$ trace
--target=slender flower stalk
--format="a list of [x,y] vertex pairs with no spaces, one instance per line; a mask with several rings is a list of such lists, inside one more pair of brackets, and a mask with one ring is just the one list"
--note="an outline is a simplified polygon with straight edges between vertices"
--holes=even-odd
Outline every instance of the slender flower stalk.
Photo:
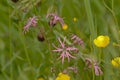
[[29,31],[29,29],[31,26],[36,27],[37,25],[37,20],[38,20],[36,16],[31,17],[29,18],[27,23],[24,27],[24,31],[23,32],[25,33]]
[[64,63],[64,59],[67,58],[68,60],[68,62],[70,62],[70,58],[76,59],[76,57],[72,55],[72,53],[70,52],[74,51],[72,52],[77,52],[78,50],[78,49],[70,46],[66,46],[65,44],[66,38],[65,36],[63,43],[60,38],[58,38],[59,44],[60,42],[60,47],[56,47],[55,45],[52,46],[56,49],[51,51],[60,53],[60,57],[57,59],[62,59],[62,63]]
[[73,72],[77,74],[78,72],[78,68],[76,67],[68,67],[68,70],[72,70]]

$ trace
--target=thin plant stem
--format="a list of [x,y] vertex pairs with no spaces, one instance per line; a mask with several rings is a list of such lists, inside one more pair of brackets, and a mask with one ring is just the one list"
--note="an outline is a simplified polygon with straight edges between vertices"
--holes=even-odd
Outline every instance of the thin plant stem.
[[97,30],[94,30],[98,28],[95,28],[94,23],[92,12],[90,4],[90,0],[84,0],[84,3],[85,7],[88,20],[90,32],[90,41],[91,45],[90,43],[91,52],[93,52],[96,56],[96,51],[97,53],[96,49],[97,50],[95,46],[93,45],[95,44],[92,44],[94,39],[97,35],[97,31],[96,33]]
[[84,0],[85,7],[88,19],[88,22],[90,26],[89,25],[90,29],[89,27],[90,31],[92,41],[96,36],[96,33],[95,30],[96,32],[95,28],[93,18],[92,12],[90,4],[90,0]]
[[99,63],[101,63],[102,59],[102,48],[100,48],[99,51]]
[[102,80],[102,76],[100,76],[100,80]]
[[118,22],[114,12],[113,10],[114,6],[114,4],[113,0],[112,1],[112,9],[109,8],[107,4],[106,4],[104,0],[103,1],[103,3],[107,10],[108,9],[111,13],[112,15],[117,26],[118,26]]
[[114,9],[114,0],[112,0],[112,12]]
[[94,61],[92,64],[92,76],[93,76],[92,80],[95,80],[95,76],[94,69]]
[[[9,49],[10,57],[12,60],[12,46],[11,44],[12,40],[11,29],[10,25],[11,27],[11,19],[9,14]],[[13,80],[13,73],[12,62],[10,65],[10,80]],[[10,7],[9,9],[9,13],[10,13]]]
[[[99,65],[101,63],[102,59],[103,49],[101,47],[99,50]],[[100,76],[100,80],[102,80],[102,76]]]
[[[31,60],[30,59],[26,46],[24,38],[23,33],[19,27],[19,31],[21,32],[19,32],[22,44],[23,44],[23,46],[27,60],[30,67],[32,68]],[[20,23],[19,25],[21,26]]]

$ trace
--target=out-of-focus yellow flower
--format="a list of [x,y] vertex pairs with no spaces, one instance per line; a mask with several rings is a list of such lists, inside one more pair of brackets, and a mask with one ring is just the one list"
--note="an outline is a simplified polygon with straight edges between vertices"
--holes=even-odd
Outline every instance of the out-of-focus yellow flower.
[[70,80],[70,76],[68,74],[60,73],[59,73],[58,77],[54,80]]
[[110,42],[110,38],[107,36],[100,35],[102,36],[98,36],[95,40],[94,38],[94,44],[98,47],[106,47]]
[[38,80],[44,80],[44,78],[38,78]]
[[113,66],[118,67],[120,66],[120,57],[115,57],[117,58],[114,58],[111,62]]
[[77,20],[76,16],[75,18],[74,16],[73,21],[76,22]]
[[65,23],[62,27],[63,30],[67,30],[68,29],[68,25],[66,24]]

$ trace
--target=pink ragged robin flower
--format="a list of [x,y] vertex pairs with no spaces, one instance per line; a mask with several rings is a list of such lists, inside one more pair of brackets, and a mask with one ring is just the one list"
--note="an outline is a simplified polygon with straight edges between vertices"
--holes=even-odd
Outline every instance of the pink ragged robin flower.
[[83,40],[81,38],[74,34],[72,34],[71,39],[72,41],[73,39],[73,44],[77,44],[83,46],[81,47],[85,47]]
[[62,72],[64,73],[68,73],[69,71],[73,71],[76,75],[78,72],[78,68],[76,67],[69,67]]
[[78,68],[76,67],[68,67],[68,70],[72,70],[73,72],[77,74],[78,72]]
[[60,44],[59,48],[58,46],[57,48],[54,44],[53,47],[56,49],[52,51],[55,52],[56,52],[60,53],[60,57],[57,59],[62,59],[62,63],[64,63],[64,59],[67,58],[68,60],[68,62],[70,62],[70,58],[71,58],[75,59],[76,57],[72,55],[72,53],[70,52],[74,51],[72,52],[77,52],[78,50],[78,49],[70,46],[66,46],[65,43],[66,39],[65,37],[63,43],[59,37],[58,40]]
[[37,25],[37,20],[38,20],[36,16],[31,17],[29,18],[27,23],[24,27],[23,29],[25,30],[23,31],[24,33],[28,32],[30,27],[36,27]]
[[101,69],[96,61],[89,59],[91,58],[87,58],[85,59],[86,67],[87,69],[91,69],[94,68],[95,74],[97,76],[104,74],[103,73]]
[[46,18],[50,17],[49,25],[52,27],[54,27],[57,23],[58,21],[60,23],[63,29],[67,29],[68,26],[65,24],[63,18],[59,17],[57,14],[51,13],[52,14],[48,14],[46,17]]

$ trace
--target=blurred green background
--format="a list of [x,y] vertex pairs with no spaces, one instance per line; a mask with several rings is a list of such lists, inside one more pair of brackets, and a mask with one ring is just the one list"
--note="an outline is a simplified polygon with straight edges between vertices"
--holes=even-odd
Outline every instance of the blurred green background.
[[[60,71],[61,72],[66,68],[69,66],[77,66],[78,68],[79,73],[77,75],[72,72],[69,73],[70,77],[71,75],[71,80],[119,80],[120,76],[120,70],[115,68],[111,65],[111,60],[115,57],[120,56],[120,47],[113,46],[113,42],[120,44],[120,38],[119,40],[120,34],[119,28],[120,18],[120,0],[20,0],[16,2],[15,1],[17,0],[0,0],[0,80],[36,80],[40,77],[44,77],[45,79],[46,80],[55,80],[55,79]],[[85,44],[85,50],[81,50],[81,54],[91,56],[95,59],[98,60],[99,52],[100,54],[100,49],[94,46],[93,41],[93,39],[100,35],[108,35],[110,38],[110,42],[109,46],[103,49],[102,50],[102,62],[100,65],[102,68],[104,74],[101,76],[96,76],[94,77],[91,72],[84,69],[85,65],[81,58],[81,55],[79,55],[77,60],[73,60],[69,63],[65,62],[65,64],[61,65],[61,61],[57,59],[57,55],[50,50],[54,49],[52,45],[53,44],[58,45],[57,37],[61,36],[59,35],[65,36],[69,37],[72,33],[77,35],[82,38]],[[60,26],[58,23],[52,30],[48,24],[48,20],[46,19],[46,15],[49,13],[54,13],[54,12],[58,14],[62,17],[64,18],[65,23],[69,26],[67,30],[63,31]],[[38,26],[35,28],[30,28],[29,32],[27,32],[24,36],[23,32],[23,28],[25,24],[26,24],[29,17],[34,16],[34,15],[38,16]],[[39,32],[39,31],[42,27],[45,31],[44,36],[45,34],[45,41],[43,42],[38,41],[37,37]],[[74,17],[78,19],[75,23],[73,20]],[[55,70],[51,73],[51,68]]]

